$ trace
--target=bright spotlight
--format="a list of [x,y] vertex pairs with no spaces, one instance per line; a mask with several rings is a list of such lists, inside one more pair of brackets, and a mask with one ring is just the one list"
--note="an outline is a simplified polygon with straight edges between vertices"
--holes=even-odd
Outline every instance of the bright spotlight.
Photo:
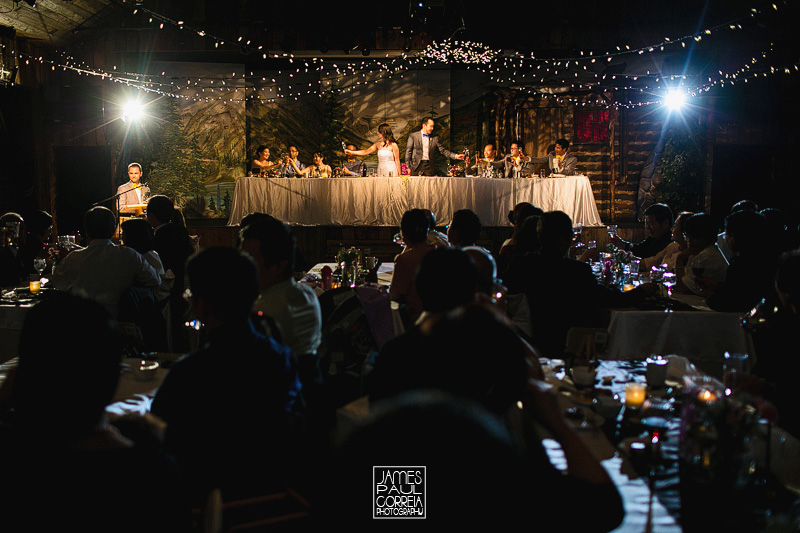
[[122,108],[121,119],[125,122],[135,122],[139,121],[143,118],[144,114],[144,108],[140,102],[136,101],[128,101]]
[[675,89],[670,89],[666,94],[664,98],[664,103],[670,110],[675,111],[679,110],[686,102],[687,96],[685,92]]

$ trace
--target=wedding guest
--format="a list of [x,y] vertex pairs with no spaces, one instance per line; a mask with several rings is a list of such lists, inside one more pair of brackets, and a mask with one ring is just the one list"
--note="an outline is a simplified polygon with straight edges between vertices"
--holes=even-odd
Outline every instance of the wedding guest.
[[[79,296],[61,293],[42,301],[28,311],[21,332],[19,346],[19,365],[2,386],[11,388],[10,401],[13,415],[0,426],[0,452],[5,459],[0,495],[3,511],[0,515],[0,529],[7,531],[37,530],[44,531],[72,530],[77,531],[191,531],[191,507],[186,496],[187,489],[173,461],[155,449],[130,440],[108,423],[104,408],[112,401],[120,376],[122,343],[114,320],[102,305]],[[144,498],[145,503],[131,513],[130,495]]]
[[726,217],[725,224],[726,244],[733,254],[723,282],[719,283],[700,275],[696,281],[700,288],[705,291],[709,307],[717,311],[746,312],[756,306],[763,298],[774,306],[777,299],[773,282],[777,259],[768,252],[768,232],[766,219],[757,212],[749,210],[739,210]]
[[482,226],[480,219],[471,209],[462,209],[456,211],[448,228],[447,235],[449,243],[453,246],[461,248],[468,246],[474,246],[481,234]]
[[728,267],[727,263],[716,245],[717,226],[712,216],[704,213],[699,213],[689,217],[686,221],[684,230],[689,256],[685,269],[685,273],[679,280],[679,286],[682,285],[693,293],[703,295],[703,291],[696,281],[698,277],[708,278],[717,283],[724,281]]
[[284,160],[279,168],[279,176],[288,178],[293,177],[297,177],[297,173],[296,169],[302,170],[306,168],[305,164],[299,161],[298,157],[299,153],[298,149],[293,145],[288,146],[288,161]]
[[57,289],[81,294],[104,305],[115,319],[123,310],[126,315],[135,314],[136,309],[122,309],[120,305],[123,294],[133,288],[141,288],[140,299],[154,298],[152,291],[161,285],[161,279],[156,271],[142,256],[132,248],[114,245],[111,240],[116,229],[116,218],[110,210],[99,205],[87,211],[84,217],[84,223],[88,244],[86,248],[74,250],[60,262],[56,271],[51,278],[50,284]]
[[631,291],[623,293],[615,289],[609,289],[599,284],[588,264],[582,261],[571,259],[567,256],[574,239],[572,222],[569,216],[559,211],[543,213],[538,222],[538,236],[541,246],[538,252],[513,256],[503,280],[510,294],[525,293],[530,311],[531,323],[531,339],[534,347],[538,349],[547,357],[563,356],[568,330],[573,327],[605,327],[609,319],[608,308],[632,304],[655,290],[653,284],[644,284]]
[[478,273],[474,263],[465,251],[454,248],[435,248],[425,255],[420,264],[415,280],[416,289],[424,312],[417,321],[402,334],[385,343],[375,359],[372,370],[367,374],[366,387],[372,402],[425,384],[424,375],[419,371],[427,365],[426,359],[421,350],[423,331],[440,315],[459,306],[474,302],[478,284]]
[[670,272],[674,272],[682,277],[684,268],[689,255],[688,248],[684,234],[684,225],[687,219],[694,214],[687,211],[683,211],[676,218],[672,228],[672,242],[654,256],[642,258],[639,269],[648,273],[653,266],[666,265],[666,270]]
[[548,153],[546,156],[529,158],[529,164],[547,164],[552,174],[561,174],[569,176],[576,174],[577,158],[568,152],[570,142],[563,138],[556,141],[553,151]]
[[290,349],[256,332],[249,319],[259,289],[257,267],[250,257],[230,247],[209,247],[192,257],[186,268],[192,316],[201,321],[207,333],[207,344],[174,363],[153,399],[151,411],[167,423],[164,443],[192,482],[199,497],[215,486],[227,491],[263,490],[283,487],[295,462],[292,455],[302,414],[301,385],[297,374],[296,359]]
[[189,340],[185,325],[187,309],[187,305],[183,298],[185,271],[186,262],[194,250],[186,226],[173,222],[176,210],[173,201],[165,195],[156,195],[150,198],[147,209],[147,220],[154,229],[153,248],[158,253],[165,270],[171,270],[174,275],[174,279],[169,298],[169,326],[171,350],[178,353],[186,353],[189,349]]
[[423,211],[429,220],[428,243],[433,244],[438,247],[449,246],[450,244],[446,235],[435,228],[437,223],[435,214],[429,209],[423,209]]
[[296,244],[289,226],[269,215],[247,226],[241,230],[241,250],[254,259],[259,270],[259,295],[254,304],[253,311],[259,315],[269,317],[277,328],[279,341],[292,349],[298,360],[298,367],[303,384],[308,386],[320,380],[317,351],[320,345],[322,321],[320,305],[317,296],[309,286],[296,283],[293,276]]
[[295,173],[295,177],[303,176],[312,177],[325,178],[332,177],[332,170],[330,166],[324,163],[324,155],[320,152],[315,152],[313,155],[313,161],[311,165],[303,168],[299,168],[295,160],[287,158],[286,163],[290,165]]
[[279,166],[279,163],[274,163],[269,160],[270,156],[269,148],[265,145],[260,145],[256,151],[256,159],[252,160],[251,171],[252,176],[266,176],[267,171]]
[[[735,203],[731,208],[729,214],[742,210],[758,212],[759,208],[757,203],[751,200],[744,199]],[[718,233],[717,238],[717,245],[723,255],[729,264],[733,255],[727,244],[725,237],[725,231]]]
[[475,164],[469,167],[469,171],[471,175],[482,176],[486,174],[490,174],[489,169],[492,175],[503,172],[504,168],[504,158],[497,158],[497,151],[494,144],[489,143],[484,146],[482,158],[477,158]]
[[531,216],[539,216],[544,213],[540,208],[528,202],[521,202],[516,205],[513,210],[508,213],[508,219],[514,227],[512,236],[503,243],[498,253],[498,271],[504,272],[511,257],[517,253],[519,235],[524,222]]
[[644,240],[637,243],[633,243],[622,240],[616,233],[610,237],[611,243],[627,251],[629,251],[635,256],[641,258],[654,256],[666,247],[671,241],[671,229],[673,225],[673,215],[671,209],[665,204],[657,203],[648,207],[644,212],[644,226],[648,236]]
[[345,148],[346,160],[342,166],[342,174],[345,176],[351,176],[360,177],[365,175],[365,163],[361,160],[351,153],[356,150],[356,146],[352,144],[348,144]]
[[413,209],[405,212],[401,220],[400,228],[405,248],[403,252],[397,256],[389,292],[389,296],[391,300],[405,305],[408,313],[408,322],[413,325],[424,310],[417,290],[416,279],[416,273],[424,257],[437,247],[427,242],[430,222],[424,211],[420,209]]
[[45,211],[38,210],[32,212],[25,217],[25,226],[27,230],[27,234],[24,242],[19,250],[19,259],[22,264],[26,274],[32,274],[36,272],[34,265],[34,259],[45,257],[47,245],[51,236],[53,220],[51,215]]
[[521,141],[515,141],[510,144],[509,153],[504,159],[504,178],[516,178],[528,176],[532,174],[533,168],[530,157],[526,156],[523,152],[523,145]]

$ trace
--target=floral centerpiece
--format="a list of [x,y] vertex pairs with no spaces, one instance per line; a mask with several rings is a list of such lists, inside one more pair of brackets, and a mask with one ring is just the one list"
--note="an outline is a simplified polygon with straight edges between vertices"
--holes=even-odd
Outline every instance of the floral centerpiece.
[[401,166],[401,175],[406,176],[410,175],[410,170],[406,163],[402,163]]
[[358,264],[359,250],[354,247],[347,248],[341,248],[337,254],[337,262],[341,270],[342,286],[355,286],[358,270]]
[[634,255],[630,252],[622,249],[610,243],[607,247],[608,252],[604,257],[602,261],[602,273],[604,282],[608,284],[615,283],[622,274],[624,270],[623,265],[628,264],[634,259]]
[[454,164],[448,168],[448,176],[453,177],[463,177],[465,174],[465,169],[463,165],[459,164]]

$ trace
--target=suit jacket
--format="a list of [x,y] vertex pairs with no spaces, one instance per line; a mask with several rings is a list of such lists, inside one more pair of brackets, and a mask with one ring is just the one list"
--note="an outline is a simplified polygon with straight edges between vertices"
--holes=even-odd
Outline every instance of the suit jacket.
[[[117,198],[118,206],[118,211],[124,209],[126,206],[145,203],[139,198],[136,190],[136,186],[131,182],[129,181],[124,184],[119,186],[117,190],[117,194],[122,194]],[[143,200],[150,192],[149,187],[142,185],[140,190]]]
[[[514,165],[511,156],[507,155],[503,160],[504,168],[504,177],[509,178],[515,177],[514,172]],[[518,177],[530,176],[533,171],[533,165],[531,161],[522,161],[521,163]]]
[[[422,160],[423,150],[423,139],[421,131],[417,131],[410,134],[408,138],[405,157],[405,161],[408,166],[412,173],[418,166]],[[432,165],[435,169],[435,151],[437,150],[450,159],[457,159],[457,154],[448,150],[439,144],[438,137],[431,135],[429,139],[429,159]]]
[[559,171],[555,169],[554,160],[556,157],[554,152],[550,152],[546,156],[538,157],[533,157],[529,160],[531,164],[547,164],[549,169],[554,173],[566,175],[575,175],[575,171],[577,163],[577,158],[568,152],[564,155],[563,162],[563,168]]

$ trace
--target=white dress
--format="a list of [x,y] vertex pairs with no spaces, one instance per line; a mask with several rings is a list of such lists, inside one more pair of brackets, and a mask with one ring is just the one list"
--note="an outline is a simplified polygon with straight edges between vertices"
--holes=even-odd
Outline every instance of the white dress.
[[395,177],[399,176],[395,162],[393,150],[390,146],[386,148],[379,148],[377,152],[378,162],[377,175],[386,177],[390,175]]

